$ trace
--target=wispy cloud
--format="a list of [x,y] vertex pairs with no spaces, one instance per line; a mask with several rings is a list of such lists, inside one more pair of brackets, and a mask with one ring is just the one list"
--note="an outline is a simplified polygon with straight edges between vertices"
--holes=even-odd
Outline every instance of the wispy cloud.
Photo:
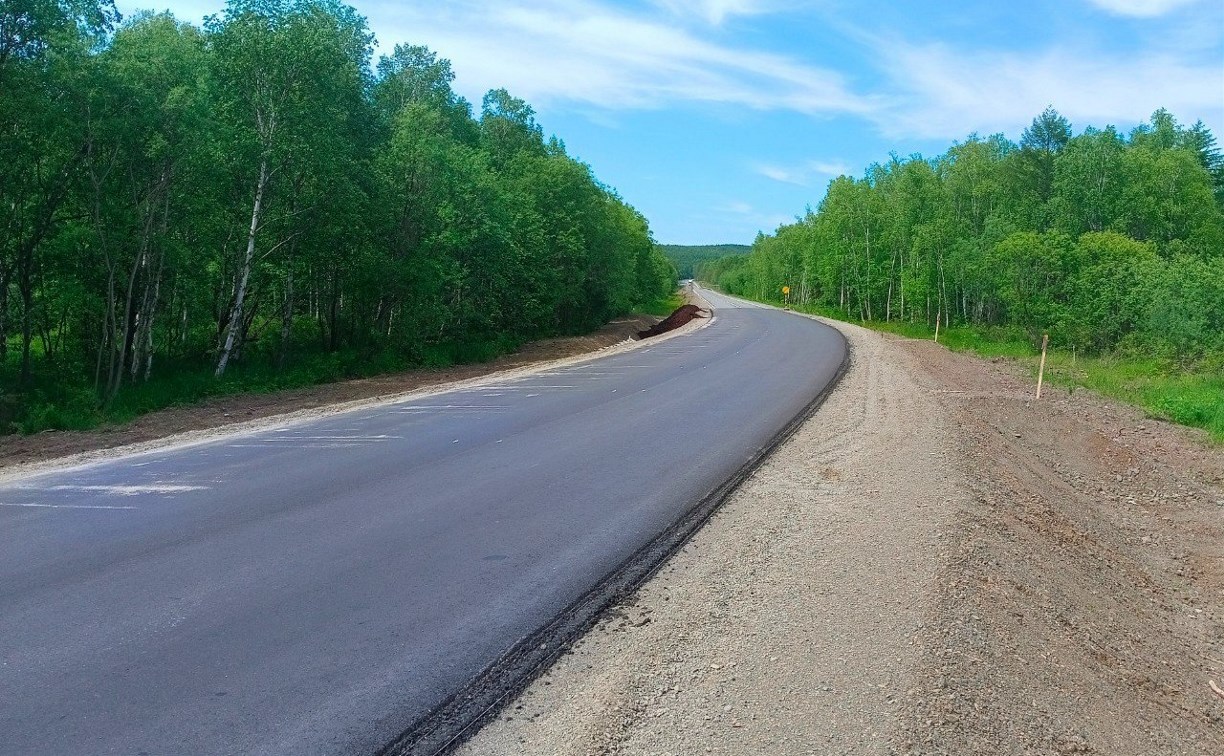
[[822,179],[826,180],[849,173],[851,169],[847,164],[840,162],[814,160],[791,165],[783,166],[765,163],[756,163],[751,166],[752,170],[758,174],[775,181],[805,187],[814,185]]
[[1144,53],[1131,50],[1110,56],[1099,51],[1056,48],[1035,55],[1000,51],[966,52],[940,44],[912,45],[894,39],[879,45],[878,51],[897,96],[892,105],[873,116],[880,130],[887,135],[909,134],[937,138],[953,137],[973,131],[988,133],[1000,131],[1014,132],[1051,104],[1078,125],[1141,122],[1160,106],[1218,124],[1224,123],[1224,71],[1216,61],[1187,59],[1166,53]]
[[769,0],[654,0],[656,5],[679,17],[695,17],[714,25],[719,25],[729,18],[737,16],[748,16],[764,14],[777,8],[777,3]]
[[[380,34],[392,40],[421,40],[455,62],[458,89],[474,100],[486,89],[501,85],[536,105],[560,102],[612,109],[656,109],[687,102],[719,103],[761,110],[783,109],[812,114],[867,113],[876,107],[871,99],[854,93],[840,73],[773,53],[734,47],[705,40],[655,14],[634,13],[590,0],[520,0],[490,5],[476,0],[459,0],[441,6],[386,8]],[[719,6],[750,6],[744,1]]]
[[794,221],[794,216],[764,211],[750,203],[742,200],[729,200],[713,208],[715,213],[733,216],[741,223],[753,226],[759,231],[772,232],[782,224]]
[[1111,13],[1118,15],[1145,18],[1159,17],[1188,6],[1195,4],[1201,0],[1087,0],[1094,6]]

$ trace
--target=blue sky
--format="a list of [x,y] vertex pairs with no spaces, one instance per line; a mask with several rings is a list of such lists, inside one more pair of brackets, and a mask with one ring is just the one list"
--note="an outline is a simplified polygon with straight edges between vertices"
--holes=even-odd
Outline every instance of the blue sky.
[[[534,105],[539,122],[648,218],[661,243],[750,243],[758,231],[770,231],[819,202],[830,178],[843,172],[861,176],[869,162],[886,160],[889,153],[935,155],[970,134],[1003,132],[1013,140],[1047,104],[1060,110],[1076,128],[1112,124],[1127,130],[1164,106],[1185,123],[1203,120],[1224,144],[1224,4],[1216,0],[1028,0],[1024,2],[785,0],[355,0],[385,52],[399,42],[427,45],[454,63],[457,91],[478,106],[484,91],[501,86]],[[223,7],[223,0],[170,0],[167,7],[181,19],[195,22]],[[164,9],[160,3],[120,0],[119,10]]]

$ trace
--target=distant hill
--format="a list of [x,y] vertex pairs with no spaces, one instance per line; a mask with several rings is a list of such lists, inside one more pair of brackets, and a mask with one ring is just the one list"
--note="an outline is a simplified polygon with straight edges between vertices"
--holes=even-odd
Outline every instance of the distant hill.
[[657,245],[667,258],[676,265],[680,279],[693,277],[695,266],[699,263],[724,257],[736,255],[747,255],[751,249],[751,245],[724,244],[722,245]]

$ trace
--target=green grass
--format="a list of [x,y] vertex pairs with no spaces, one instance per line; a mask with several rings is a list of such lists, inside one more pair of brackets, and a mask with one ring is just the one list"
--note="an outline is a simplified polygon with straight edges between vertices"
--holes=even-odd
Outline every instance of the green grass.
[[671,295],[657,300],[638,309],[640,313],[655,316],[665,317],[684,304],[685,300],[682,292],[677,291]]
[[[152,381],[123,387],[109,407],[102,407],[91,384],[65,382],[64,374],[73,374],[79,381],[84,369],[39,364],[30,391],[7,394],[0,388],[0,436],[7,432],[29,434],[49,430],[89,430],[106,423],[125,423],[155,410],[198,404],[211,399],[248,394],[262,394],[408,370],[486,362],[516,349],[520,344],[508,337],[426,345],[415,354],[409,355],[389,351],[372,354],[351,351],[299,354],[286,370],[277,370],[270,356],[261,355],[247,363],[232,363],[222,380],[214,378],[212,361],[180,362],[165,360],[157,364]],[[0,387],[16,383],[16,360],[9,360],[12,364],[0,371]]]
[[[30,434],[48,430],[89,430],[107,423],[127,423],[145,414],[170,407],[189,406],[228,396],[269,393],[415,369],[443,368],[461,364],[483,363],[516,350],[522,343],[507,337],[425,345],[408,355],[390,350],[372,355],[354,350],[323,354],[312,350],[304,338],[288,368],[277,371],[271,354],[255,354],[245,363],[232,363],[223,379],[213,378],[214,363],[158,360],[151,382],[125,386],[108,408],[101,407],[92,383],[84,384],[84,375],[92,376],[91,366],[51,365],[36,359],[33,388],[23,393],[5,393],[4,387],[17,385],[17,355],[11,349],[8,364],[0,364],[0,436],[10,432]],[[667,316],[685,302],[682,292],[678,291],[638,309],[643,314]],[[75,381],[65,381],[64,375],[73,375]],[[39,343],[33,345],[37,358]]]
[[1051,382],[1072,388],[1084,387],[1106,396],[1142,407],[1152,416],[1188,426],[1205,429],[1217,442],[1224,443],[1224,376],[1217,371],[1185,369],[1161,360],[1126,357],[1075,357],[1059,350],[1048,355],[1046,375]]
[[[1215,442],[1224,444],[1224,371],[1219,367],[1220,357],[1187,367],[1168,360],[1118,355],[1093,356],[1087,357],[1058,349],[1056,343],[1047,353],[1045,380],[1072,390],[1084,387],[1104,396],[1140,407],[1153,417],[1205,430]],[[940,331],[939,343],[954,351],[969,352],[985,357],[1002,357],[1020,361],[1028,367],[1035,382],[1039,364],[1039,352],[1019,331],[1003,328],[976,328],[954,326]],[[845,313],[827,308],[797,307],[797,310],[857,324],[875,330],[917,339],[933,340],[934,330],[924,324],[897,322],[862,322],[845,317]]]

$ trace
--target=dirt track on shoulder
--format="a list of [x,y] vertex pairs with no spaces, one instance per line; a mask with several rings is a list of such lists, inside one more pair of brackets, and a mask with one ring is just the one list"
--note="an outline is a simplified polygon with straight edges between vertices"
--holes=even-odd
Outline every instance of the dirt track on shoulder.
[[660,574],[605,620],[460,751],[464,756],[627,754],[1203,754],[1224,752],[1224,702],[1208,685],[1224,680],[1224,454],[1198,433],[1171,426],[1083,392],[1049,391],[1039,404],[1018,368],[836,323],[851,340],[853,367],[822,409],[761,467]]

